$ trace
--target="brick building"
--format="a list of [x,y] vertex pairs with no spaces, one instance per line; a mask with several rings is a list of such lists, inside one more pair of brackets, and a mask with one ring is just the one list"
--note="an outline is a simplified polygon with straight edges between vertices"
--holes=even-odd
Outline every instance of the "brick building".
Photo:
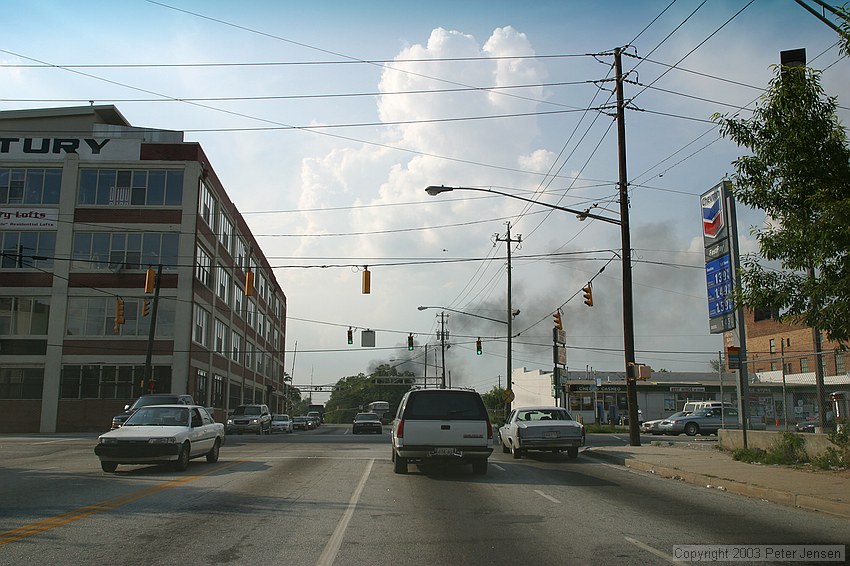
[[[243,402],[266,402],[275,410],[283,406],[286,297],[244,219],[229,198],[199,144],[184,141],[182,132],[133,127],[113,105],[0,112],[0,401],[0,432],[66,432],[106,430],[113,415],[141,394],[151,391],[193,394],[196,402],[215,408],[219,419],[232,407]],[[157,293],[145,293],[147,270],[161,271]],[[245,284],[248,271],[254,274],[254,293],[247,297]],[[155,337],[149,333],[156,312]]]

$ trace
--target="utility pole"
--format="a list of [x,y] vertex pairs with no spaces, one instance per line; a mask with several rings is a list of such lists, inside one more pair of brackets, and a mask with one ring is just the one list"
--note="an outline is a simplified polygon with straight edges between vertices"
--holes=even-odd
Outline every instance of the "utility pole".
[[142,393],[143,394],[153,381],[152,362],[153,345],[155,337],[159,297],[161,284],[162,264],[158,264],[154,284],[154,296],[151,311],[151,316],[145,366],[145,380]]
[[626,141],[625,134],[623,80],[621,54],[621,48],[615,48],[614,53],[616,80],[617,117],[618,133],[619,189],[620,219],[622,250],[622,284],[625,364],[629,420],[629,438],[631,446],[641,446],[640,437],[636,388],[634,331],[630,235],[629,220],[628,185],[626,162]]
[[513,399],[512,384],[512,320],[513,316],[512,301],[512,267],[511,262],[512,256],[511,243],[521,243],[521,235],[518,235],[516,240],[511,238],[511,223],[507,222],[507,229],[506,236],[503,240],[497,233],[495,236],[495,242],[506,242],[507,246],[507,350],[506,354],[508,399],[506,403],[507,407],[507,413],[511,412],[511,404]]
[[441,386],[442,390],[446,388],[446,376],[445,353],[446,346],[445,345],[446,340],[445,319],[446,315],[445,312],[440,312],[440,325],[441,359],[442,365]]

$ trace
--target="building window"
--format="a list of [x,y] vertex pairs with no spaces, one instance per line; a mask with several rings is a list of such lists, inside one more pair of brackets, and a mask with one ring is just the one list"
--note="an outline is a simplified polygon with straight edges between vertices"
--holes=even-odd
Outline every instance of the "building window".
[[236,267],[244,271],[247,266],[247,259],[248,255],[247,250],[247,245],[243,239],[239,237],[235,237],[235,254],[234,258]]
[[213,386],[211,400],[212,406],[218,408],[224,408],[224,377],[215,373],[213,376]]
[[[142,394],[141,383],[146,379],[146,370],[145,365],[65,365],[62,369],[60,384],[60,397],[66,399],[131,399]],[[153,366],[152,371],[152,376],[156,383],[158,392],[171,392],[172,366]]]
[[[70,296],[68,300],[66,335],[75,337],[94,336],[110,336],[115,334],[114,329],[117,297],[86,297]],[[149,336],[151,317],[142,316],[143,296],[142,297],[124,298],[124,313],[125,323],[120,327],[119,334],[123,336]],[[156,337],[172,338],[174,334],[175,300],[160,296],[157,311]]]
[[54,261],[56,238],[56,232],[52,231],[30,232],[6,231],[0,231],[0,252],[3,256],[0,260],[0,268],[19,269],[52,269]]
[[783,369],[785,374],[789,374],[792,373],[792,365],[789,361],[788,363],[783,364]]
[[246,319],[247,327],[254,328],[255,321],[257,317],[257,305],[252,299],[248,299],[247,302]]
[[193,341],[209,349],[210,325],[210,313],[199,305],[195,305]]
[[163,265],[164,270],[176,270],[179,237],[177,233],[164,233],[148,232],[143,234],[136,232],[125,233],[115,232],[78,232],[74,234],[72,268],[77,269],[110,269],[115,271],[125,269],[144,269],[153,265]]
[[774,353],[776,352],[776,348],[775,339],[770,339],[769,342],[769,349],[770,353]]
[[215,222],[217,214],[217,202],[211,189],[204,183],[201,184],[199,210],[201,216],[209,228],[215,230]]
[[209,288],[212,288],[212,272],[211,268],[212,264],[211,256],[198,244],[196,254],[196,263],[195,276],[200,282]]
[[228,399],[228,408],[233,409],[241,404],[242,404],[242,389],[240,384],[236,382],[232,382],[229,384]]
[[62,169],[58,168],[46,169],[36,168],[32,169],[16,168],[0,168],[0,205],[13,204],[40,205],[47,204],[59,204]]
[[778,365],[776,361],[771,361],[770,364],[770,370],[773,371],[774,371],[778,369]]
[[196,403],[207,406],[208,400],[207,398],[209,385],[208,381],[209,378],[207,370],[197,369],[196,371],[195,388],[195,392],[193,397]]
[[0,335],[13,336],[47,336],[47,324],[49,319],[50,301],[49,297],[0,297]]
[[182,204],[183,180],[183,171],[169,170],[125,170],[103,169],[83,169],[80,173],[78,205],[133,206],[178,206]]
[[838,375],[843,374],[847,372],[846,368],[845,359],[846,353],[838,350],[834,351],[835,361],[835,365],[836,371],[834,372]]
[[23,368],[8,367],[4,368],[0,368],[0,399],[42,399],[44,371],[44,367],[34,368]]
[[233,330],[231,337],[231,359],[235,362],[240,363],[240,355],[242,344],[242,336],[237,332]]
[[233,304],[233,309],[240,318],[244,318],[244,314],[242,310],[244,303],[244,291],[239,285],[234,283],[233,288],[233,295],[234,299]]
[[214,348],[215,352],[221,355],[227,355],[229,331],[228,325],[216,318],[215,321],[215,335]]
[[219,226],[219,239],[223,248],[227,251],[229,255],[234,255],[231,247],[233,236],[233,224],[222,210],[220,217]]
[[251,370],[253,367],[254,352],[255,348],[254,344],[246,340],[245,356],[245,360],[244,365],[247,369]]
[[809,362],[808,358],[800,358],[801,373],[804,373],[809,372]]
[[230,304],[230,294],[232,286],[232,280],[230,274],[223,265],[219,264],[217,268],[217,293],[219,298],[229,306]]

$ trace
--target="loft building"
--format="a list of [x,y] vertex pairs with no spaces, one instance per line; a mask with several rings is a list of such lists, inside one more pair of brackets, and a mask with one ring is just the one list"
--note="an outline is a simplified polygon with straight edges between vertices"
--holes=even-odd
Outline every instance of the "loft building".
[[112,105],[0,112],[0,414],[0,432],[71,432],[108,430],[112,416],[137,397],[148,392],[190,393],[197,403],[214,408],[218,420],[240,403],[267,403],[274,412],[285,405],[284,358],[287,298],[248,226],[230,199],[199,144],[183,141],[183,132],[133,127]]

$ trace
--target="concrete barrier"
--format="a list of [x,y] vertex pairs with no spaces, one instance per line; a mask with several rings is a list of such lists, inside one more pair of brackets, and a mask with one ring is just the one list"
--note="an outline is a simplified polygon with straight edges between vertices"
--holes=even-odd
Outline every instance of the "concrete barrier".
[[[803,438],[805,442],[805,451],[810,459],[825,453],[827,448],[831,447],[836,448],[829,440],[828,434],[820,433],[794,433]],[[747,442],[748,448],[756,448],[768,450],[781,440],[782,431],[761,431],[747,430]],[[721,429],[718,433],[720,447],[724,450],[731,451],[744,447],[743,442],[743,434],[742,430]]]

